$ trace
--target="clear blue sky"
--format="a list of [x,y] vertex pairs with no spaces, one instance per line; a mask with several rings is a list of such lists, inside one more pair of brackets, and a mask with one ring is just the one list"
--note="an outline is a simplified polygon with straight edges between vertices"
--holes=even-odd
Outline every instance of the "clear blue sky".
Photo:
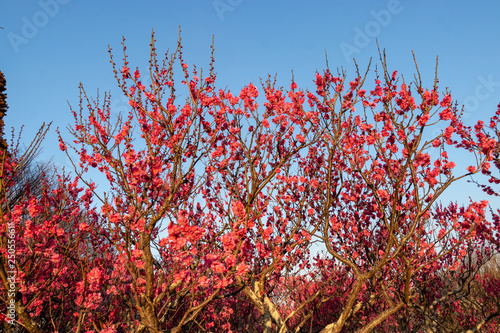
[[[436,56],[439,56],[440,88],[449,87],[455,100],[467,106],[467,120],[486,119],[495,111],[500,99],[500,3],[496,1],[423,1],[412,0],[356,1],[262,1],[238,0],[175,1],[102,1],[52,0],[28,1],[0,0],[0,47],[0,69],[6,74],[9,110],[6,119],[7,135],[10,127],[25,125],[24,140],[27,144],[42,122],[53,122],[53,127],[44,144],[43,159],[53,157],[60,165],[69,165],[65,156],[59,152],[54,128],[59,127],[68,139],[65,128],[72,120],[67,102],[77,107],[79,81],[83,83],[90,95],[95,96],[96,90],[117,92],[107,50],[108,44],[115,50],[116,60],[120,60],[122,35],[126,37],[132,67],[147,65],[151,30],[155,30],[159,54],[176,46],[178,29],[181,25],[185,57],[190,62],[206,68],[209,61],[211,39],[215,35],[215,62],[219,86],[237,90],[250,82],[258,84],[260,78],[277,73],[281,83],[288,84],[293,69],[298,86],[311,87],[315,71],[325,69],[325,50],[331,68],[343,67],[353,74],[353,56],[363,70],[371,57],[378,61],[376,39],[387,52],[390,70],[397,70],[407,77],[415,73],[411,51],[415,52],[426,85],[432,86]],[[116,111],[127,111],[127,101],[115,94],[111,103]]]

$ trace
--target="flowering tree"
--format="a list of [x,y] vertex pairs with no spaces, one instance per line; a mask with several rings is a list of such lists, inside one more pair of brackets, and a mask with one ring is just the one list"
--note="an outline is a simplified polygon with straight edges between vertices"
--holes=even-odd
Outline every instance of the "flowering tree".
[[[2,248],[2,264],[0,268],[2,283],[2,297],[5,301],[4,314],[10,313],[4,326],[7,330],[14,328],[13,323],[17,323],[30,332],[60,331],[90,329],[97,324],[100,329],[107,320],[113,321],[112,316],[103,321],[103,317],[97,318],[105,312],[99,301],[105,293],[106,289],[100,280],[106,272],[101,270],[113,261],[113,254],[106,243],[106,231],[101,228],[94,209],[90,208],[91,198],[89,191],[82,196],[76,181],[64,175],[58,175],[56,179],[45,178],[44,174],[36,176],[42,187],[30,187],[37,184],[25,183],[22,189],[12,183],[19,172],[18,168],[26,166],[25,162],[31,163],[29,152],[36,152],[36,147],[19,157],[16,150],[11,150],[8,158],[3,161],[4,175],[2,186],[2,224],[5,228],[6,244]],[[14,188],[22,192],[22,196],[12,194],[9,190]],[[36,139],[40,139],[46,133],[42,130]],[[15,315],[8,310],[9,303],[15,311]]]
[[[369,69],[349,80],[346,72],[333,73],[328,69],[315,75],[315,91],[300,90],[293,79],[288,90],[269,79],[261,84],[262,90],[249,83],[237,94],[217,88],[212,55],[208,74],[184,61],[180,39],[176,49],[159,60],[152,35],[149,71],[131,68],[123,42],[123,63],[117,66],[111,54],[112,67],[120,90],[129,99],[130,111],[125,115],[115,115],[110,108],[110,95],[92,100],[81,86],[79,109],[71,109],[76,123],[69,129],[75,140],[60,139],[60,149],[66,151],[75,169],[75,178],[60,175],[56,184],[37,195],[30,193],[4,212],[3,224],[15,220],[19,278],[15,299],[18,322],[28,331],[179,332],[257,332],[430,331],[491,328],[498,313],[498,276],[484,271],[484,264],[498,251],[498,217],[492,225],[487,217],[487,202],[472,200],[464,206],[444,201],[443,193],[467,176],[488,172],[490,163],[498,163],[498,136],[485,132],[481,121],[472,127],[465,126],[449,92],[439,92],[437,75],[430,90],[423,86],[418,68],[413,83],[388,70],[385,55],[381,56],[381,72],[373,77]],[[457,151],[475,162],[459,171],[452,158]],[[89,178],[91,169],[107,178],[102,190]],[[7,176],[21,161],[15,154],[4,161]],[[462,310],[459,315],[450,312],[458,303]],[[5,190],[15,185],[4,181]],[[4,293],[9,285],[3,280]]]
[[[310,201],[316,203],[317,219],[323,222],[320,236],[333,260],[339,261],[349,268],[355,279],[339,317],[325,328],[323,332],[339,332],[355,313],[371,306],[381,310],[377,313],[361,316],[359,332],[369,331],[405,307],[411,307],[416,296],[414,286],[417,281],[422,282],[440,269],[456,269],[471,243],[481,244],[491,232],[485,218],[486,202],[471,202],[467,207],[459,207],[455,204],[436,205],[436,201],[451,184],[468,175],[477,173],[491,157],[493,146],[478,139],[473,130],[464,126],[460,119],[460,113],[451,103],[451,97],[447,92],[440,98],[436,79],[432,90],[425,90],[418,76],[412,85],[404,81],[399,84],[396,71],[391,74],[382,60],[384,86],[378,78],[375,87],[369,94],[360,87],[364,79],[359,77],[349,83],[349,89],[344,93],[344,80],[326,73],[317,77],[318,92],[324,97],[318,104],[327,106],[331,117],[321,117],[325,122],[324,128],[330,131],[318,155],[324,156],[324,165],[317,170],[325,181],[322,200]],[[455,165],[448,156],[449,147],[468,149],[480,145],[483,154],[476,156],[477,164],[468,167],[462,174],[452,172]],[[446,124],[445,131],[434,137],[430,136],[430,129],[442,123]],[[358,102],[364,111],[356,116],[354,107]],[[335,135],[345,129],[345,133],[340,139],[340,150]],[[442,266],[451,255],[447,268]],[[329,110],[340,110],[337,114]]]

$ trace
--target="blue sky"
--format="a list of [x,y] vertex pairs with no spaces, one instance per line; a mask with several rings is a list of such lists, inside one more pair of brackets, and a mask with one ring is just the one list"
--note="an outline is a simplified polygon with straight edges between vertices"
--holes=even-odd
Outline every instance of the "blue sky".
[[[311,87],[315,71],[325,69],[325,50],[331,68],[343,67],[353,76],[353,56],[363,70],[372,56],[378,62],[377,42],[386,50],[390,70],[398,70],[408,78],[415,72],[411,51],[415,53],[425,84],[430,87],[433,82],[436,56],[439,56],[440,88],[450,87],[454,100],[466,105],[467,121],[490,118],[500,100],[500,19],[500,3],[496,1],[429,1],[403,0],[365,1],[263,1],[237,0],[177,1],[98,1],[52,0],[28,1],[0,0],[0,47],[0,68],[6,76],[9,109],[6,119],[6,134],[10,134],[10,127],[18,128],[25,124],[23,141],[28,143],[43,122],[54,122],[44,144],[42,159],[52,158],[62,166],[69,165],[67,159],[58,149],[55,127],[59,127],[67,139],[66,127],[73,121],[67,102],[77,107],[79,82],[83,83],[88,93],[94,97],[97,90],[116,92],[116,84],[107,53],[108,44],[113,48],[119,63],[121,56],[121,38],[125,36],[132,67],[147,68],[151,30],[155,29],[158,53],[176,47],[179,25],[182,29],[184,55],[189,63],[208,68],[211,39],[215,36],[215,63],[219,87],[228,87],[235,91],[252,81],[256,86],[261,78],[276,74],[283,85],[288,85],[292,70],[300,87]],[[128,111],[126,101],[115,93],[111,100],[115,111]],[[455,195],[470,195],[463,191],[455,191]]]

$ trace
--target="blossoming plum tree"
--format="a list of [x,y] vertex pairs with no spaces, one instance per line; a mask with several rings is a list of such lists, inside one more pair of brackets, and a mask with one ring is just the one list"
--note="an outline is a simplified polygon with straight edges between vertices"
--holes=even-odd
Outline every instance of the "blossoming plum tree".
[[[471,202],[467,207],[458,207],[454,202],[448,205],[436,204],[442,193],[454,183],[465,176],[479,172],[491,159],[494,146],[481,141],[478,133],[461,123],[459,110],[451,104],[451,96],[446,92],[440,97],[436,78],[432,90],[425,90],[418,76],[414,83],[398,82],[397,73],[387,70],[384,54],[382,62],[384,86],[378,78],[369,94],[360,86],[364,79],[359,77],[349,83],[348,90],[342,77],[333,77],[328,71],[323,75],[317,75],[317,91],[323,99],[317,102],[327,110],[319,123],[327,134],[317,154],[323,157],[323,165],[316,164],[314,179],[324,179],[319,200],[306,200],[313,203],[317,221],[321,221],[320,237],[332,259],[345,265],[355,278],[338,318],[324,328],[322,332],[340,332],[352,316],[368,307],[379,309],[353,322],[359,324],[359,332],[368,332],[400,310],[414,306],[416,295],[414,287],[417,281],[421,283],[441,269],[456,269],[472,244],[482,244],[491,234],[490,224],[484,219],[487,202]],[[448,156],[448,149],[452,147],[468,150],[479,145],[483,151],[475,157],[476,164],[461,173],[453,172],[455,165]],[[446,129],[435,137],[428,135],[430,129],[443,123]],[[356,114],[355,104],[360,104],[363,111]],[[442,267],[450,255],[453,259],[448,259],[449,267]]]
[[[499,250],[498,215],[489,221],[486,201],[471,200],[464,206],[445,201],[444,193],[470,175],[489,173],[490,162],[498,167],[498,136],[486,133],[482,122],[467,127],[449,92],[439,90],[437,75],[430,90],[423,85],[418,67],[414,82],[388,70],[385,55],[381,55],[381,72],[373,77],[370,69],[350,80],[345,72],[332,73],[328,68],[315,76],[315,91],[301,90],[292,79],[289,90],[278,86],[275,79],[261,82],[262,90],[250,83],[237,94],[216,87],[213,52],[208,73],[184,61],[181,43],[159,60],[152,35],[149,71],[131,68],[123,41],[123,64],[117,65],[109,49],[116,82],[131,106],[127,115],[114,115],[109,97],[91,99],[81,85],[79,109],[71,109],[76,123],[69,129],[75,140],[65,140],[60,133],[60,149],[67,152],[75,169],[75,179],[61,175],[56,186],[36,197],[29,194],[3,217],[14,220],[19,231],[19,262],[18,321],[27,331],[178,332],[304,332],[437,331],[460,324],[465,330],[491,329],[499,313],[494,294],[499,280],[481,272],[486,261]],[[103,192],[89,177],[91,169],[108,179]],[[461,170],[452,160],[457,152],[474,162]],[[462,307],[461,318],[448,311],[458,303]],[[463,291],[477,290],[473,299]],[[15,158],[3,164],[15,168]]]

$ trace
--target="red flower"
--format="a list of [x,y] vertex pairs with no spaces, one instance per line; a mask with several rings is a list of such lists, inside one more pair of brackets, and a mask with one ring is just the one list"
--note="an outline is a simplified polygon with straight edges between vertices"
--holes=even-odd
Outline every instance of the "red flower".
[[425,114],[421,116],[418,122],[420,126],[424,126],[426,124],[430,117],[429,114]]
[[270,126],[270,125],[267,119],[265,117],[262,121],[262,125],[266,128],[269,128]]
[[449,120],[453,118],[455,116],[450,108],[448,108],[444,110],[439,114],[440,119],[445,120]]
[[472,166],[468,166],[467,169],[467,171],[471,172],[469,173],[474,173],[476,171],[476,167]]
[[130,75],[130,70],[127,66],[123,66],[122,71],[122,75],[124,79],[129,77]]

